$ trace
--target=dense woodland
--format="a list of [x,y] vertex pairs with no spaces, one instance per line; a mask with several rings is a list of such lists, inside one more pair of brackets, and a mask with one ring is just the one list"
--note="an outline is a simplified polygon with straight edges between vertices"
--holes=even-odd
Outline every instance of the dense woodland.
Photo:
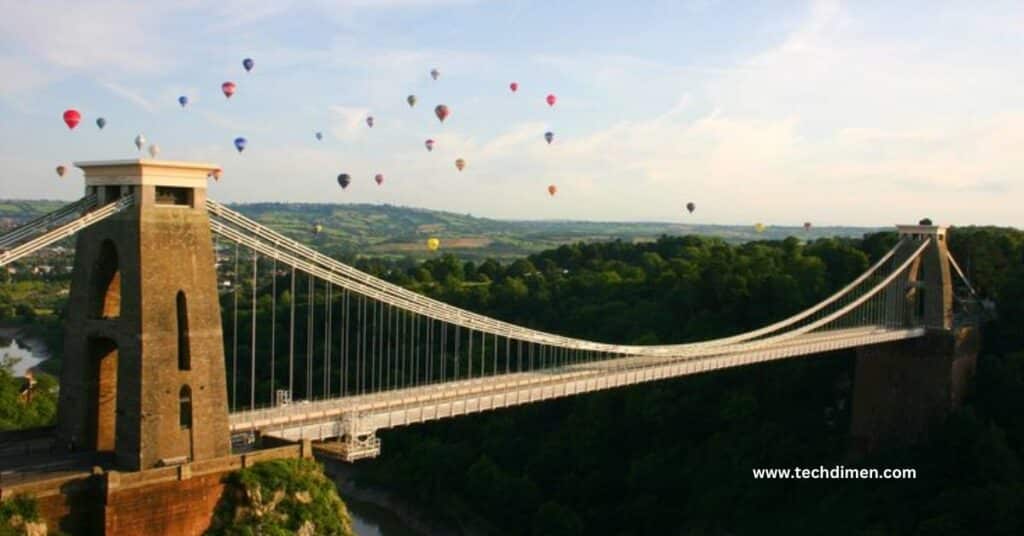
[[[400,491],[443,517],[503,534],[735,534],[756,533],[913,534],[1019,534],[1024,532],[1024,329],[1024,232],[988,228],[954,229],[950,245],[982,294],[998,303],[997,318],[987,326],[975,393],[968,406],[953,414],[928,444],[853,461],[849,456],[847,432],[853,357],[850,352],[763,365],[612,391],[382,433],[384,456],[365,465],[364,481]],[[407,270],[396,278],[442,299],[508,320],[582,337],[635,343],[687,341],[741,331],[804,308],[856,276],[895,241],[895,235],[883,232],[857,240],[819,240],[803,247],[795,240],[730,246],[718,240],[694,237],[666,238],[643,246],[613,243],[566,246],[506,265],[460,263],[448,256]],[[754,481],[751,468],[830,465],[917,468],[916,481]],[[386,267],[370,265],[365,268],[386,272]]]
[[[1024,232],[992,228],[953,229],[949,244],[982,296],[995,302],[979,362],[976,392],[966,407],[952,414],[928,444],[851,460],[847,435],[853,370],[852,352],[730,370],[383,432],[384,456],[359,465],[362,482],[388,488],[424,506],[437,517],[497,534],[719,534],[761,532],[864,534],[1024,533],[1024,331]],[[805,308],[856,277],[896,242],[895,233],[876,233],[860,239],[818,239],[806,244],[794,238],[733,245],[719,239],[693,236],[667,237],[648,243],[603,242],[566,245],[511,262],[467,261],[446,254],[426,261],[346,258],[362,269],[453,304],[513,322],[564,334],[611,342],[647,344],[690,341],[745,331]],[[751,468],[828,466],[915,467],[919,478],[905,481],[755,481]],[[302,292],[292,297],[284,273],[277,275],[278,323],[283,327],[291,300],[304,304]],[[271,315],[270,276],[262,277],[256,311],[262,324]],[[231,291],[222,294],[228,362],[232,354]],[[271,385],[261,372],[256,389],[268,402]],[[238,393],[248,397],[247,371],[241,363]],[[249,355],[245,331],[239,333],[239,355]],[[249,305],[244,301],[238,324],[247,327]],[[267,347],[258,343],[259,363],[266,360]],[[244,299],[250,289],[240,280],[239,293]],[[298,316],[297,332],[303,332],[304,315]]]

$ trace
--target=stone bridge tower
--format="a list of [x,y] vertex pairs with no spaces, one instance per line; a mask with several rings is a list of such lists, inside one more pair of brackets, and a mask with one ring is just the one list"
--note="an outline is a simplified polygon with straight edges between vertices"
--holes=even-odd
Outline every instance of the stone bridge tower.
[[902,263],[927,239],[931,240],[920,257],[911,264],[902,284],[895,286],[887,299],[889,307],[903,310],[892,317],[901,319],[902,327],[923,327],[927,332],[924,337],[858,348],[857,352],[850,432],[852,455],[857,456],[883,448],[911,444],[927,439],[932,428],[943,420],[953,408],[959,406],[967,395],[975,372],[979,341],[977,327],[971,324],[957,325],[954,313],[954,295],[945,227],[928,224],[897,226],[901,237],[908,242],[895,256],[893,263]]
[[101,205],[130,194],[137,198],[134,207],[79,232],[68,308],[57,427],[58,439],[76,450],[112,453],[116,469],[136,470],[230,455],[224,362],[220,310],[210,227],[205,206],[207,177],[214,165],[150,160],[125,160],[77,163],[84,172],[87,192],[96,194]]

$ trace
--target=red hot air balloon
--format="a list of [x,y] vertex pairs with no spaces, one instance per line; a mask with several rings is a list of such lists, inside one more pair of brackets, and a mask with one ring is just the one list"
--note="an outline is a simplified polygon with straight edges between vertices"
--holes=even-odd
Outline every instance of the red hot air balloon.
[[517,91],[519,86],[517,82],[511,82],[509,85],[510,90],[514,93]]
[[219,181],[221,177],[223,172],[221,168],[218,167],[213,170],[212,170],[211,174],[215,181]]
[[435,141],[432,139],[427,139],[425,142],[425,146],[428,151],[428,152],[432,151],[435,144]]
[[72,109],[67,109],[63,114],[63,119],[69,129],[74,129],[79,123],[81,119],[81,115],[78,110]]
[[553,185],[549,185],[547,189],[550,196],[554,196],[557,192],[557,188],[556,186],[552,184]]
[[440,104],[435,107],[435,114],[442,123],[443,123],[450,113],[448,108],[446,105]]
[[553,107],[557,101],[557,97],[553,94],[549,94],[546,98],[546,101],[548,105]]
[[230,81],[228,81],[223,83],[221,87],[224,94],[226,98],[230,99],[235,92],[236,88],[236,84]]
[[380,185],[383,183],[384,179],[384,175],[379,173],[375,175],[374,179],[377,184]]

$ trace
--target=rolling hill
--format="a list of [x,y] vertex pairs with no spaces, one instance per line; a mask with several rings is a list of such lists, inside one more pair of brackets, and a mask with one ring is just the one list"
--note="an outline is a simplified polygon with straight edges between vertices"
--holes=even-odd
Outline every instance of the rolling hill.
[[[428,237],[441,239],[441,250],[454,253],[465,258],[517,258],[567,243],[615,240],[637,242],[653,240],[660,236],[693,234],[719,237],[734,244],[754,240],[771,240],[794,236],[804,240],[830,236],[859,236],[873,229],[860,227],[820,227],[805,231],[800,227],[770,226],[759,235],[751,225],[711,225],[669,222],[613,222],[558,220],[499,220],[425,209],[387,205],[351,204],[255,203],[228,206],[274,229],[335,256],[347,256],[424,257],[430,254],[424,245]],[[59,201],[0,200],[0,223],[8,228],[61,206]],[[313,231],[317,222],[323,227],[319,234]]]

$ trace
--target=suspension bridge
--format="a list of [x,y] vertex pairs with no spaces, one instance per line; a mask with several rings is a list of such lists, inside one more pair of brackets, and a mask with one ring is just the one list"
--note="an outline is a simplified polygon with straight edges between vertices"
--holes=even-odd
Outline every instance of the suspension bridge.
[[312,442],[348,462],[380,454],[379,430],[614,388],[757,363],[920,338],[930,333],[953,330],[957,322],[955,282],[973,291],[946,246],[946,228],[929,225],[898,226],[900,241],[861,275],[813,307],[758,329],[717,339],[666,345],[627,345],[579,339],[524,327],[455,307],[362,272],[206,198],[206,180],[214,165],[147,160],[78,163],[87,178],[84,198],[0,236],[0,267],[77,234],[75,274],[72,285],[57,435],[73,447],[114,452],[120,465],[136,470],[229,454],[228,438],[260,437]]

